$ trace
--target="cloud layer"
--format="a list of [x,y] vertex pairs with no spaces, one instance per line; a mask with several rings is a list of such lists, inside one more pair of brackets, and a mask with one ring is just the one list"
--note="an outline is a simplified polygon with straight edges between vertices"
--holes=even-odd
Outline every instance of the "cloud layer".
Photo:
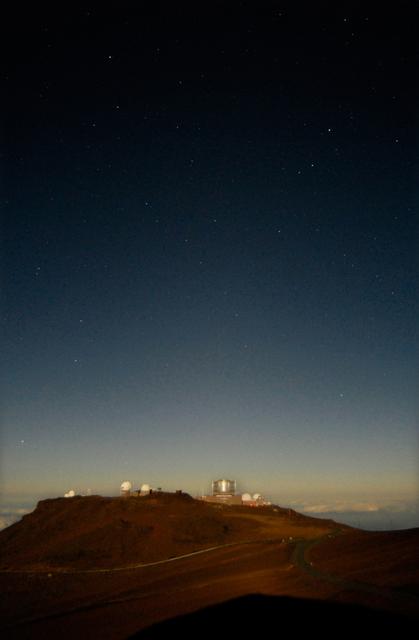
[[302,509],[303,513],[338,513],[361,512],[376,512],[380,510],[380,506],[378,504],[367,502],[333,502],[331,503],[324,503],[312,505],[304,505]]
[[0,530],[4,529],[20,519],[24,515],[30,512],[32,510],[24,508],[19,507],[15,508],[11,507],[0,508]]

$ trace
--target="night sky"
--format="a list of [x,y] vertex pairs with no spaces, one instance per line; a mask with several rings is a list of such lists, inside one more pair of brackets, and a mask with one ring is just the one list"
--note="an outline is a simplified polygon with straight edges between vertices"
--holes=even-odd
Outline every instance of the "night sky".
[[1,27],[9,33],[3,110],[2,355],[3,412],[1,478],[4,503],[61,495],[69,489],[116,495],[122,480],[202,494],[217,477],[235,477],[240,491],[259,491],[280,504],[292,504],[307,512],[376,512],[409,513],[419,527],[418,494],[418,220],[417,215],[418,113],[414,2],[385,9],[376,4],[317,7],[288,2],[171,3],[115,3],[113,8],[32,9]]

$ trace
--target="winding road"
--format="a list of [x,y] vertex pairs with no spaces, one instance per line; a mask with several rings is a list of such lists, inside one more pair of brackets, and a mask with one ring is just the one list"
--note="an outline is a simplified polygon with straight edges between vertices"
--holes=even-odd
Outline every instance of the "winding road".
[[[217,591],[226,588],[225,599],[245,594],[247,589],[255,590],[247,581],[256,574],[260,593],[269,592],[278,579],[278,570],[283,576],[287,561],[297,570],[318,581],[329,583],[337,587],[336,595],[346,592],[370,594],[376,602],[388,602],[389,610],[395,609],[418,611],[419,597],[392,588],[351,580],[324,572],[310,562],[310,552],[315,546],[329,541],[345,532],[336,530],[323,536],[306,540],[287,538],[281,538],[236,542],[215,546],[174,557],[148,563],[105,569],[95,569],[43,572],[44,577],[60,580],[60,575],[67,576],[64,580],[72,580],[71,574],[79,587],[94,579],[95,574],[115,574],[115,578],[109,577],[109,592],[106,586],[107,582],[100,581],[101,591],[92,590],[87,597],[64,602],[52,612],[47,610],[30,611],[18,620],[13,618],[3,627],[8,634],[16,633],[16,637],[25,630],[40,638],[45,636],[44,632],[54,634],[64,621],[71,637],[72,630],[84,625],[107,624],[113,626],[115,619],[130,620],[127,611],[139,623],[147,620],[150,624],[161,618],[161,611],[174,607],[172,614],[177,615],[177,606],[181,611],[188,610],[190,600],[197,609],[207,605],[210,600],[206,594],[212,594],[216,584]],[[236,569],[239,559],[246,566],[246,556],[254,563],[236,576]],[[233,547],[240,548],[249,545],[249,555],[227,550]],[[203,558],[197,563],[188,564],[187,560],[196,556]],[[243,579],[236,591],[234,579],[242,575]],[[267,570],[268,581],[264,583],[260,570]],[[215,553],[214,563],[204,557]],[[284,596],[286,586],[285,582],[279,594]],[[156,571],[143,571],[149,567],[156,567]],[[179,569],[172,566],[178,561],[180,565]],[[128,572],[126,577],[120,573],[124,571]]]
[[315,567],[309,560],[309,555],[312,548],[332,538],[342,535],[343,532],[339,530],[334,533],[311,540],[305,540],[297,541],[290,561],[297,567],[308,574],[312,577],[338,586],[347,591],[364,592],[382,598],[388,598],[395,602],[405,605],[407,604],[413,607],[419,607],[419,597],[415,595],[400,591],[395,588],[380,586],[374,584],[346,579],[341,577],[324,572]]

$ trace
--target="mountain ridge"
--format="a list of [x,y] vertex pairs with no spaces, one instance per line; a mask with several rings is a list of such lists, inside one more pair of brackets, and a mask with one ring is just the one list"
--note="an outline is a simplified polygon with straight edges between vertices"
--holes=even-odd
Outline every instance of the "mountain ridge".
[[281,538],[317,536],[337,528],[349,529],[332,521],[313,518],[275,505],[255,508],[209,503],[192,498],[189,494],[161,492],[142,497],[111,497],[95,496],[45,499],[39,502],[35,510],[0,533],[0,570],[42,570],[110,568],[162,560],[211,547],[270,537]]

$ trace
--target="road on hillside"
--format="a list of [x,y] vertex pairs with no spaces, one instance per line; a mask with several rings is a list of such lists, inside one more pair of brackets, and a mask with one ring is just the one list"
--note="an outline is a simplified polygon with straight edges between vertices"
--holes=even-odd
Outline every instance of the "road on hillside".
[[267,544],[278,543],[280,540],[266,539],[260,540],[251,540],[227,543],[199,550],[185,554],[147,563],[141,563],[108,568],[84,569],[50,569],[26,570],[22,569],[14,570],[0,570],[1,574],[35,574],[37,575],[42,573],[51,575],[56,574],[86,574],[109,573],[125,571],[129,571],[146,568],[158,565],[162,565],[218,550],[234,546],[239,546],[253,544]]
[[[102,638],[125,637],[142,627],[163,619],[205,607],[217,600],[227,600],[254,591],[271,593],[273,587],[278,585],[278,570],[283,576],[290,575],[283,571],[292,564],[296,569],[316,580],[334,584],[338,591],[362,592],[388,600],[389,604],[400,604],[405,609],[417,610],[418,598],[376,585],[353,581],[323,572],[310,563],[310,551],[315,545],[332,540],[340,531],[311,540],[273,539],[225,544],[154,562],[127,567],[69,572],[60,579],[61,571],[51,573],[52,585],[56,579],[67,598],[68,580],[74,580],[78,590],[83,590],[83,585],[96,584],[94,576],[98,574],[98,585],[76,598],[54,605],[53,609],[36,610],[28,608],[26,616],[17,620],[12,618],[4,627],[9,637],[31,637],[35,638],[54,637],[60,632],[62,638],[75,638],[80,628],[96,633],[100,624]],[[237,552],[232,548],[248,547],[250,555]],[[284,595],[287,585],[286,580],[278,595]],[[188,562],[188,558],[197,556],[197,562]],[[48,581],[49,575],[44,575],[43,581]],[[101,577],[105,572],[110,578]],[[216,557],[211,559],[212,551]],[[67,635],[63,634],[63,625]]]
[[362,592],[382,597],[390,598],[394,601],[399,602],[404,604],[419,605],[419,598],[412,594],[402,593],[395,588],[383,587],[369,583],[350,580],[327,573],[321,571],[309,561],[309,552],[313,547],[339,535],[341,535],[342,531],[338,531],[333,534],[329,534],[313,540],[305,540],[297,541],[290,561],[297,567],[308,574],[312,577],[341,587],[345,590]]
[[[256,582],[264,592],[264,572],[270,575],[265,579],[270,583],[275,567],[280,539],[265,539],[261,541],[246,541],[225,544],[154,562],[130,567],[115,568],[106,571],[106,581],[103,570],[72,572],[35,572],[30,577],[30,581],[42,575],[42,580],[39,584],[42,590],[51,581],[52,607],[45,606],[43,598],[37,611],[30,601],[26,611],[21,611],[17,618],[12,617],[2,626],[8,637],[29,637],[37,638],[56,637],[58,628],[65,622],[65,638],[76,637],[76,629],[87,621],[95,629],[97,624],[101,625],[102,632],[108,634],[115,624],[132,624],[126,614],[128,608],[140,626],[146,619],[149,624],[161,620],[162,614],[176,616],[181,612],[187,612],[194,602],[193,608],[199,609],[219,600],[227,600],[254,591],[255,587],[245,587],[256,568]],[[2,572],[3,578],[7,578],[6,574],[12,574],[19,580],[19,572]],[[55,593],[64,594],[64,599],[58,603]],[[27,574],[20,572],[24,582],[17,585],[27,584]],[[248,553],[237,553],[237,548],[248,549]],[[118,618],[117,611],[124,610],[124,615]],[[108,625],[103,626],[102,616],[106,618]],[[77,586],[73,596],[71,584]],[[239,579],[244,572],[247,580]],[[214,561],[211,552],[215,555]]]

